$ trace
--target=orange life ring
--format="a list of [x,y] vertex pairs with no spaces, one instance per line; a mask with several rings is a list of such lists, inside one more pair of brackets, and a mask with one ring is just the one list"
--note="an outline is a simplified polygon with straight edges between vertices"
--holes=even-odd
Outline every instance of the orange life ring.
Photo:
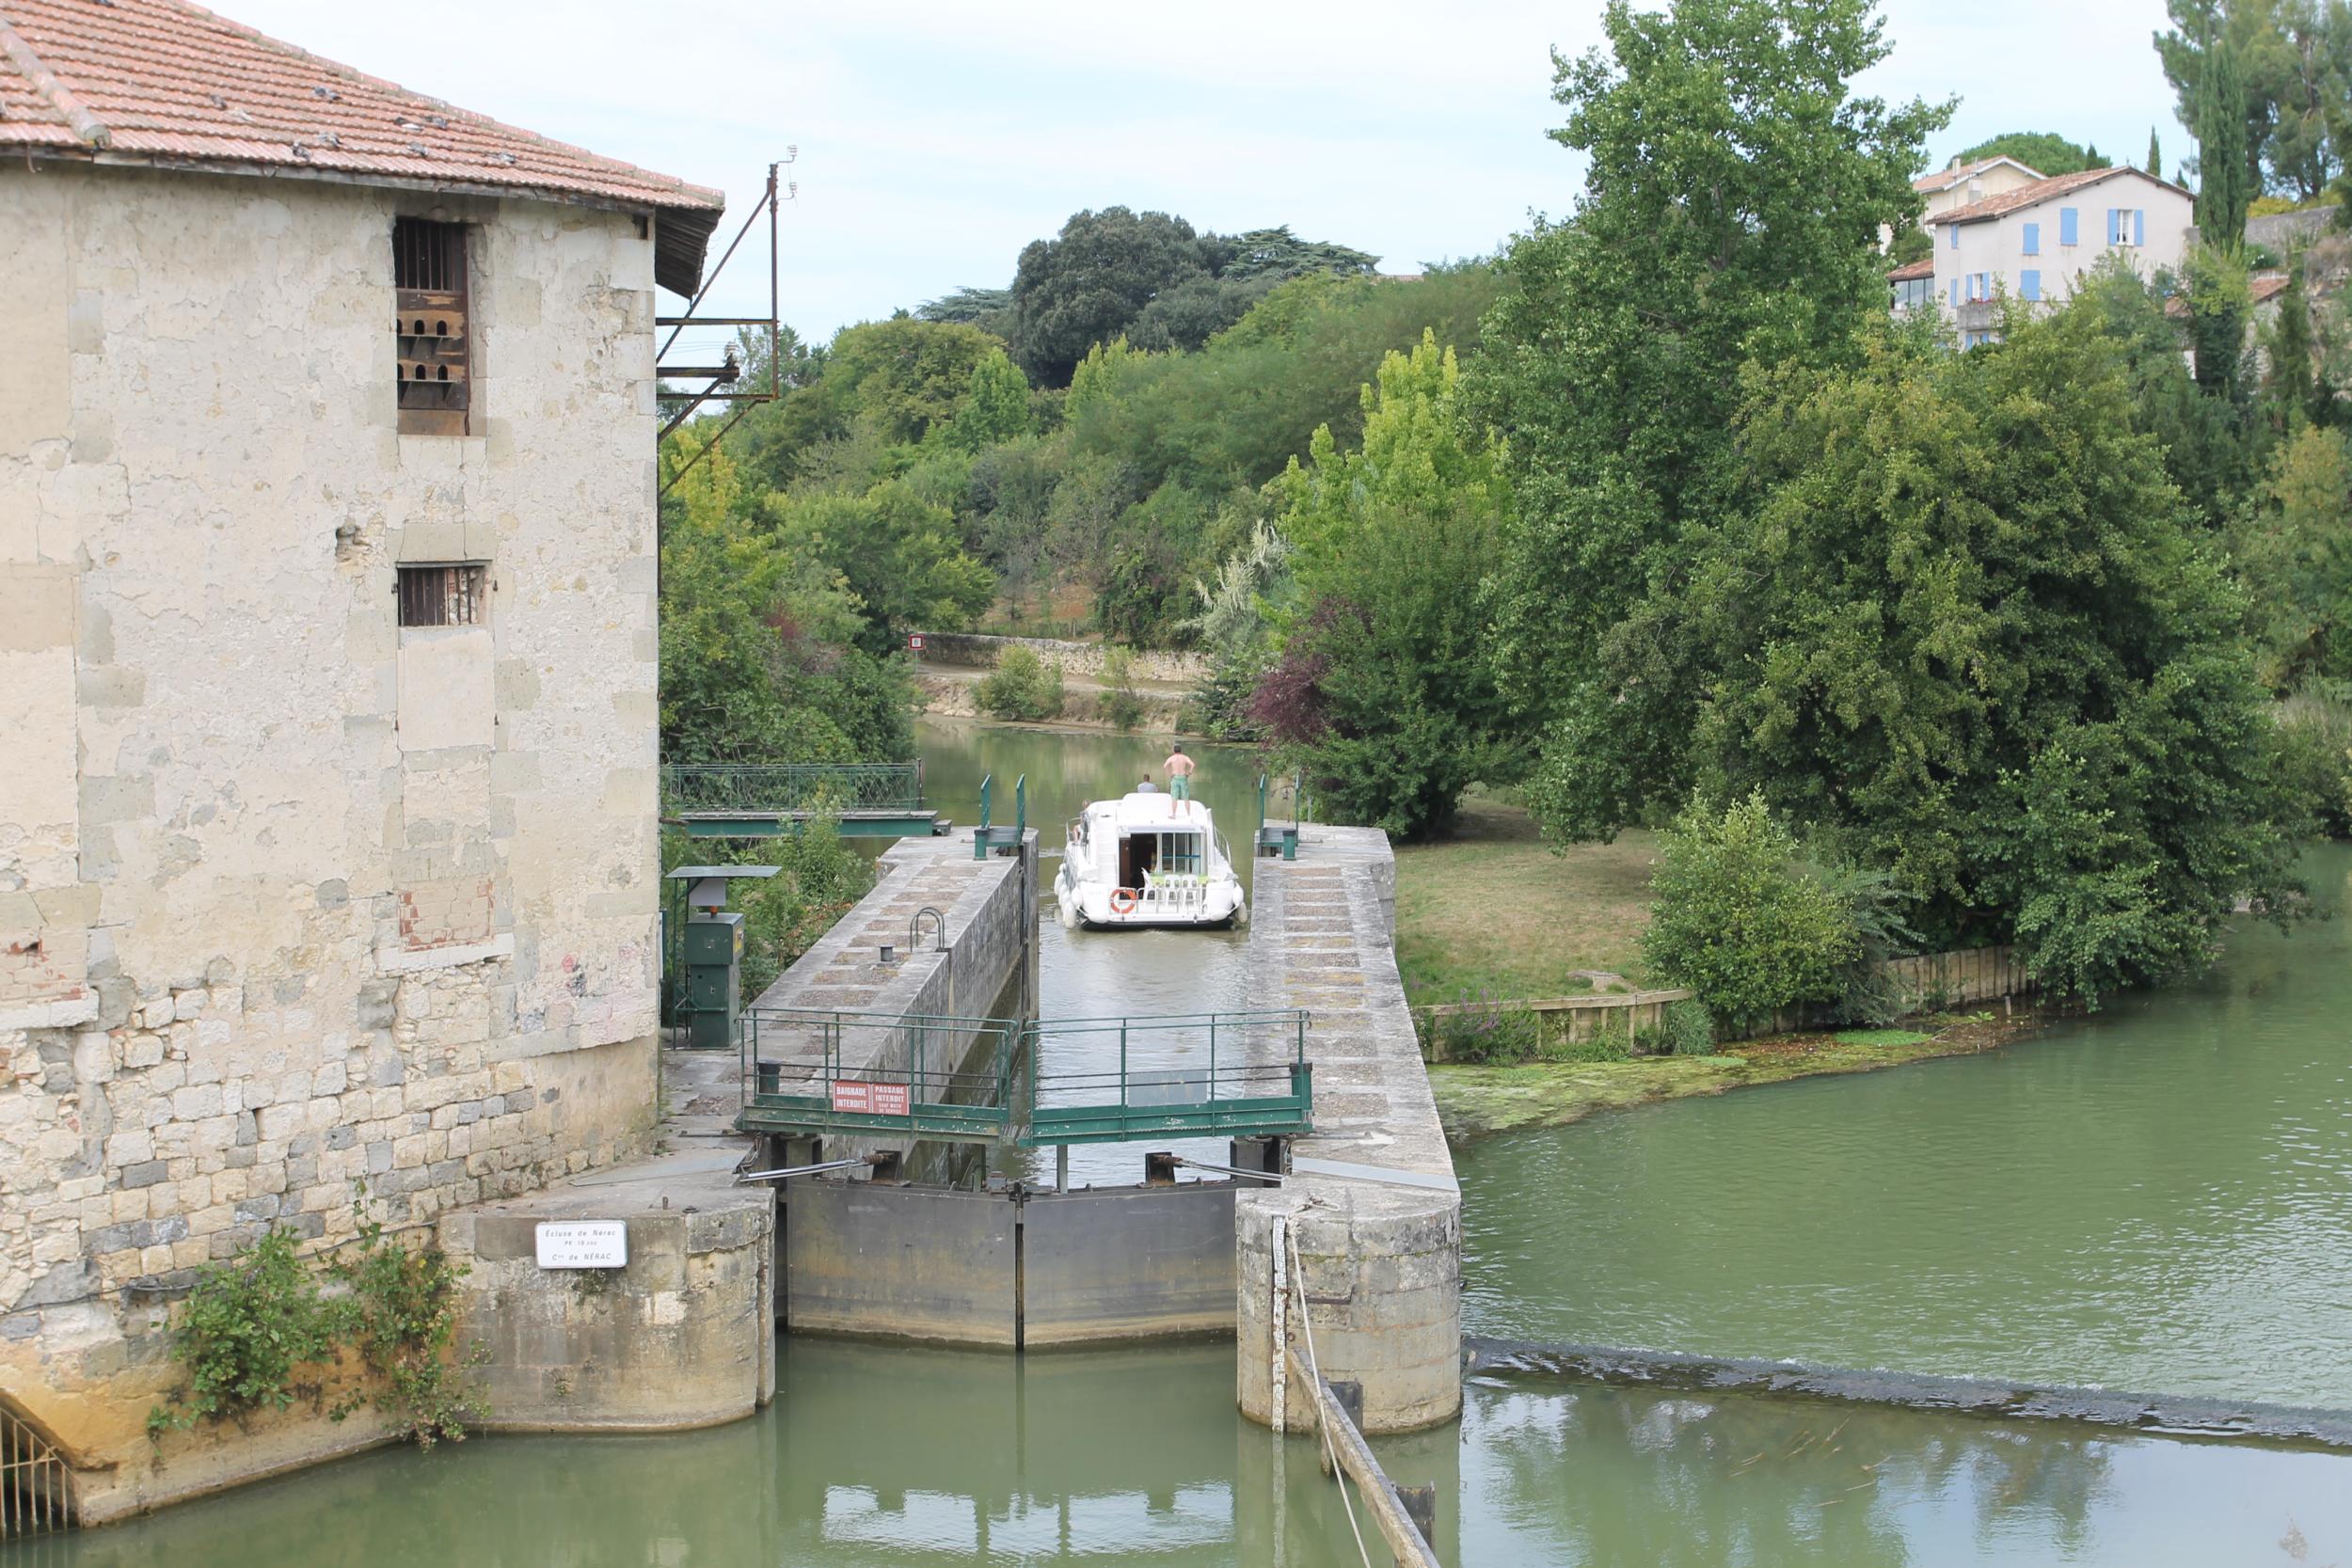
[[1122,915],[1133,912],[1139,905],[1139,895],[1136,890],[1121,887],[1114,889],[1109,898],[1109,909],[1112,913]]

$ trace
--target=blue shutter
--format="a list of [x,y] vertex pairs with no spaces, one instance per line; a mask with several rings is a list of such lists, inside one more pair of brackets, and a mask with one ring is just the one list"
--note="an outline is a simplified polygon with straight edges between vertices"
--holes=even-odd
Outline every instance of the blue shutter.
[[2040,225],[2036,222],[2027,222],[2023,225],[2023,253],[2029,256],[2040,254]]
[[1962,303],[1962,279],[1956,276],[1952,280],[1950,286],[1950,297],[1952,306],[1956,310]]
[[1948,237],[1948,248],[1957,249],[1960,242],[1959,226],[1955,224],[1947,225]]
[[2041,276],[2038,270],[2027,269],[2021,272],[2020,284],[2020,295],[2026,302],[2038,302],[2041,298]]
[[2059,243],[2063,245],[2073,245],[2079,243],[2079,211],[2073,207],[2065,207],[2060,210],[2060,227]]
[[2132,212],[2133,225],[2133,243],[2135,246],[2145,246],[2145,216],[2144,210],[2136,210]]

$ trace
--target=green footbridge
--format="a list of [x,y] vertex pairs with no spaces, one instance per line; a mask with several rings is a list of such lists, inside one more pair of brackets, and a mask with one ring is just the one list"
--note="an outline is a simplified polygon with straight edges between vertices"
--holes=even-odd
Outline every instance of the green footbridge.
[[755,1008],[743,1015],[741,1131],[764,1133],[893,1135],[1038,1148],[1195,1136],[1296,1136],[1311,1132],[1312,1070],[1304,1050],[1311,1016],[1301,1009],[1041,1021]]
[[923,763],[856,765],[673,765],[662,768],[662,816],[693,838],[757,838],[788,835],[818,816],[833,818],[843,836],[892,838],[945,834],[950,822],[925,801]]

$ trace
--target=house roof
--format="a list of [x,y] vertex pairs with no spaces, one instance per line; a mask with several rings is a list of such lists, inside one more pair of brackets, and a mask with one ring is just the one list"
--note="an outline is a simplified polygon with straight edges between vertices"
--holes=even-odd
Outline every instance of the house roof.
[[1996,166],[2008,165],[2037,180],[2043,178],[2039,171],[2008,155],[1996,155],[1952,166],[1915,179],[1911,183],[1915,192],[1931,194],[1947,190]]
[[1894,283],[1933,277],[1935,265],[1932,255],[1893,269],[1885,275],[1888,281]]
[[665,289],[691,294],[698,285],[706,248],[723,204],[723,194],[596,155],[473,114],[285,44],[183,0],[0,0],[0,151],[100,162],[330,180],[432,190],[516,195],[656,214],[656,278]]
[[[2283,272],[2265,272],[2253,275],[2249,280],[2249,302],[2250,306],[2260,306],[2275,300],[2288,287],[2288,275]],[[2178,293],[2165,299],[2164,312],[2174,320],[2185,320],[2191,315],[2186,298]]]
[[1961,224],[1996,219],[2014,212],[2117,178],[2135,177],[2186,197],[2189,193],[2180,187],[2125,165],[2043,178],[2032,183],[1926,217],[1926,225]]

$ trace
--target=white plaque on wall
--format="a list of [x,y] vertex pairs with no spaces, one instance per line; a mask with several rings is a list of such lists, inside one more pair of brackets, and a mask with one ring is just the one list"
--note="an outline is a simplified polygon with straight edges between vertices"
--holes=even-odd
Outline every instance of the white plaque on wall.
[[539,1222],[535,1228],[536,1259],[541,1269],[619,1268],[628,1264],[628,1234],[625,1221],[573,1221],[569,1222]]

